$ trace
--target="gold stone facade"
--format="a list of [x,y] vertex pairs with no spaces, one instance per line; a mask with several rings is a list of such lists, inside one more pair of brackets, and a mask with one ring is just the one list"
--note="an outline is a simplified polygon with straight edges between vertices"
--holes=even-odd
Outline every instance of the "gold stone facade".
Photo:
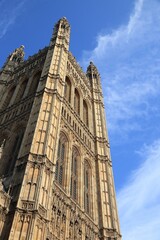
[[86,75],[69,51],[70,26],[66,18],[61,18],[55,26],[49,46],[40,51],[24,62],[24,46],[19,47],[9,56],[0,73],[0,235],[2,240],[71,240],[121,240],[117,211],[109,143],[106,128],[104,106],[99,73],[93,63],[89,64]]

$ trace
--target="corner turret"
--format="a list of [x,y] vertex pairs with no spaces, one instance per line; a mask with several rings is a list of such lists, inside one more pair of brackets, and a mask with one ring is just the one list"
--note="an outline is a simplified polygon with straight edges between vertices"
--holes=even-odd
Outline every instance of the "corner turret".
[[99,76],[99,73],[96,66],[94,65],[92,61],[91,61],[87,69],[87,75],[89,78],[94,76],[94,77],[98,78],[96,77]]
[[20,47],[15,49],[8,57],[0,72],[0,80],[2,83],[7,81],[11,76],[13,72],[15,67],[17,67],[20,63],[24,61],[24,47],[22,44]]
[[20,47],[15,49],[14,52],[9,55],[8,60],[9,61],[15,62],[16,63],[20,63],[24,61],[24,54],[25,56],[24,51],[24,47],[22,44]]
[[55,25],[54,27],[53,34],[52,36],[50,45],[54,45],[58,36],[59,40],[64,41],[63,43],[65,47],[65,45],[69,46],[70,36],[70,25],[66,17],[62,17],[62,18],[58,20],[58,21]]
[[93,90],[95,90],[101,93],[100,94],[102,97],[102,91],[101,84],[100,75],[97,69],[97,68],[92,61],[91,61],[87,69],[86,75],[89,80]]

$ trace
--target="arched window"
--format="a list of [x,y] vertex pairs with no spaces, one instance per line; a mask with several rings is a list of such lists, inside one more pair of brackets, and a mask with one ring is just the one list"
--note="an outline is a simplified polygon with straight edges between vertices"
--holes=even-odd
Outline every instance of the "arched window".
[[85,160],[84,167],[84,208],[86,212],[86,213],[90,214],[91,212],[91,172],[90,165],[89,165],[87,160]]
[[36,92],[40,78],[41,74],[41,70],[40,72],[36,73],[33,78],[29,88],[29,93],[27,94],[31,95],[29,94],[34,94]]
[[88,126],[88,107],[85,101],[83,101],[83,119],[84,123]]
[[80,97],[78,92],[76,88],[75,90],[74,101],[74,108],[75,110],[79,115],[80,111]]
[[66,77],[65,83],[64,96],[66,100],[70,103],[71,101],[71,83],[68,77]]
[[15,102],[17,102],[21,100],[22,99],[27,85],[28,79],[25,79],[21,84],[18,92],[16,98]]
[[56,165],[55,178],[57,182],[61,185],[63,184],[64,172],[65,159],[66,155],[66,146],[67,140],[65,135],[61,133],[59,141],[58,148],[57,160]]
[[71,197],[75,200],[77,200],[77,196],[78,182],[78,157],[79,155],[77,150],[74,146],[72,153],[72,157],[71,170],[71,178],[70,193]]
[[15,86],[11,88],[7,94],[7,95],[3,104],[2,109],[6,108],[9,104],[11,100],[15,90]]

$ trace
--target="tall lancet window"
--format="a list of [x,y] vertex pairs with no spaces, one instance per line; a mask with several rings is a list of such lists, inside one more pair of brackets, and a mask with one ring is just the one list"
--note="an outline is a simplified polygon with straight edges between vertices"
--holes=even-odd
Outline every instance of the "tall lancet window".
[[71,83],[68,77],[66,77],[65,83],[64,96],[66,100],[70,103],[71,101]]
[[15,90],[15,86],[13,86],[8,92],[6,96],[5,100],[3,104],[2,109],[8,106],[11,100]]
[[31,94],[35,94],[35,93],[37,89],[41,74],[41,72],[39,72],[35,74],[32,80],[32,82],[29,89],[29,94],[28,92],[29,96]]
[[88,107],[85,101],[83,101],[83,119],[84,123],[88,126]]
[[67,139],[65,135],[63,134],[61,134],[60,137],[58,147],[58,151],[56,165],[55,178],[57,182],[61,185],[63,185],[64,173],[64,169],[65,163],[66,153]]
[[28,79],[25,79],[20,85],[20,87],[16,97],[15,102],[17,102],[21,100],[23,98],[25,90],[27,85]]
[[78,183],[78,159],[79,155],[77,150],[74,146],[73,148],[72,155],[71,171],[71,178],[70,193],[71,197],[75,200],[77,200],[78,194],[77,195]]
[[84,208],[86,212],[86,213],[90,214],[91,212],[91,170],[87,160],[85,160],[84,167]]
[[77,90],[78,89],[75,89],[74,102],[74,108],[75,110],[79,115],[80,111],[80,96]]

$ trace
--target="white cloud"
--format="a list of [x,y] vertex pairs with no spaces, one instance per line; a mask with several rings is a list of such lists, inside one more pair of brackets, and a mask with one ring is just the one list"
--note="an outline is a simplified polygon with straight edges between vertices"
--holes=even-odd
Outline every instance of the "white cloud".
[[[97,47],[90,52],[84,52],[83,59],[83,65],[86,66],[91,59],[96,64],[101,74],[109,131],[112,137],[112,144],[118,141],[122,144],[118,149],[126,152],[126,159],[122,159],[121,152],[117,158],[117,161],[121,161],[120,166],[117,172],[123,170],[123,174],[128,176],[133,168],[138,165],[139,155],[135,156],[135,149],[145,142],[155,142],[151,145],[145,147],[140,151],[143,159],[142,165],[135,170],[131,175],[128,182],[123,184],[122,190],[119,190],[118,201],[122,234],[124,240],[135,240],[139,239],[144,240],[160,240],[160,201],[159,203],[160,195],[160,139],[156,141],[152,139],[158,139],[160,135],[160,113],[159,109],[160,95],[160,0],[136,0],[134,10],[129,19],[128,24],[121,26],[110,34],[97,35]],[[128,145],[122,138],[127,135]]]
[[105,101],[109,126],[110,131],[118,132],[130,131],[131,127],[127,128],[126,126],[132,126],[132,129],[136,130],[140,130],[142,127],[141,123],[149,116],[157,113],[158,104],[153,106],[152,101],[159,96],[160,86],[160,27],[160,3],[156,0],[137,0],[135,4],[135,9],[131,15],[127,25],[121,26],[110,34],[97,35],[97,46],[92,52],[84,52],[83,61],[84,66],[88,61],[93,60],[98,67],[102,77],[102,83],[104,91]]
[[135,171],[132,175],[130,180],[126,186],[119,192],[118,197],[118,202],[120,218],[122,234],[123,234],[123,240],[134,240],[138,239],[145,240],[160,240],[160,215],[159,217],[160,209],[160,201],[159,203],[160,195],[160,185],[159,181],[160,177],[160,138],[150,146],[145,146],[141,151],[142,156],[145,160],[141,167]]
[[20,13],[23,7],[26,0],[18,1],[14,1],[14,4],[12,1],[8,1],[2,0],[0,3],[1,14],[0,15],[0,39],[5,35],[10,27],[10,26],[14,24],[16,19]]

